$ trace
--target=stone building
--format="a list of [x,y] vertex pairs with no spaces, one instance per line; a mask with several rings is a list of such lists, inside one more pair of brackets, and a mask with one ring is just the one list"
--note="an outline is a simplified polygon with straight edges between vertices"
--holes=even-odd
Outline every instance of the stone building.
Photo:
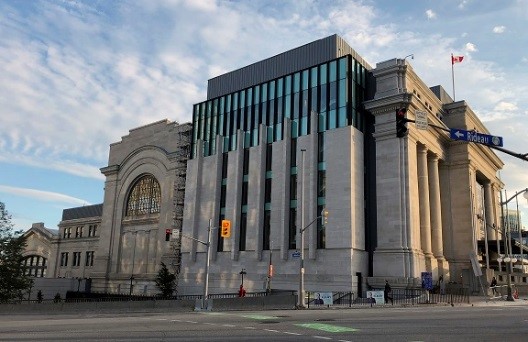
[[[352,291],[361,294],[365,284],[381,286],[387,278],[397,287],[420,287],[421,272],[432,272],[433,278],[456,279],[470,268],[470,252],[477,255],[474,200],[481,193],[488,222],[498,222],[498,192],[503,185],[496,175],[503,164],[496,154],[486,146],[451,140],[448,130],[454,128],[488,132],[465,101],[454,102],[439,86],[430,88],[417,76],[406,59],[395,59],[379,63],[373,69],[339,36],[333,35],[209,80],[207,100],[194,106],[192,154],[188,164],[187,188],[184,217],[184,233],[195,239],[183,240],[183,263],[180,291],[201,293],[207,246],[196,241],[206,241],[211,230],[209,286],[211,292],[234,292],[239,286],[241,272],[245,271],[246,287],[257,290],[272,288],[298,290],[301,276],[300,255],[304,258],[304,284],[308,291]],[[395,113],[401,108],[406,108],[408,119],[414,119],[417,111],[425,112],[431,127],[420,131],[408,122],[408,133],[402,139],[396,136]],[[233,233],[229,238],[222,237],[217,228],[223,219],[230,219]],[[323,225],[318,218],[323,210],[329,211],[328,223]],[[267,274],[273,264],[273,278]]]
[[[477,245],[485,237],[497,241],[500,212],[498,194],[503,185],[497,176],[504,163],[485,145],[452,140],[448,131],[453,128],[489,133],[465,101],[454,102],[440,86],[429,87],[421,80],[407,60],[397,58],[379,63],[373,68],[340,37],[335,34],[209,80],[206,99],[192,108],[193,123],[181,125],[165,120],[131,130],[121,141],[110,145],[108,165],[100,169],[106,178],[103,203],[89,208],[66,209],[57,234],[52,236],[35,226],[31,235],[51,250],[41,254],[48,259],[47,277],[90,278],[92,291],[144,294],[157,293],[153,282],[162,261],[178,274],[178,294],[203,294],[209,249],[209,291],[213,293],[236,292],[243,278],[249,292],[271,289],[298,290],[302,273],[307,291],[351,291],[362,295],[367,285],[380,286],[388,279],[394,287],[420,287],[421,272],[431,272],[434,280],[457,281],[471,270],[470,256],[483,257]],[[430,127],[423,131],[409,121],[404,137],[396,136],[396,111],[406,109],[407,119],[414,120],[417,112],[425,113]],[[231,221],[231,237],[223,237],[218,227],[226,219]],[[488,225],[479,229],[478,220],[484,217]]]

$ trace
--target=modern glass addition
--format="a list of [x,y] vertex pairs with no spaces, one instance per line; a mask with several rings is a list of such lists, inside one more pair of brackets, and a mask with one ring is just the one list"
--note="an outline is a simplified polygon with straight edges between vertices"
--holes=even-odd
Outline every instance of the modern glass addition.
[[[224,136],[224,152],[236,150],[236,133],[239,129],[244,131],[244,149],[259,145],[259,125],[268,126],[268,143],[282,140],[284,117],[292,120],[292,138],[309,134],[311,125],[311,112],[319,113],[319,132],[351,125],[364,132],[364,122],[360,106],[364,98],[366,78],[366,69],[349,55],[338,59],[245,89],[194,105],[193,112],[193,136],[192,159],[200,152],[205,158],[216,153],[216,135]],[[203,140],[203,151],[196,150],[198,140]]]

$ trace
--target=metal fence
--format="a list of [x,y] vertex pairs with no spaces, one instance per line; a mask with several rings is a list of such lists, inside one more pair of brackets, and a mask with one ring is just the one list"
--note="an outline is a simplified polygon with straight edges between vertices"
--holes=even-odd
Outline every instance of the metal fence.
[[[453,288],[443,293],[423,290],[424,289],[393,289],[384,303],[375,303],[372,298],[362,297],[358,297],[352,292],[332,292],[332,306],[348,307],[361,306],[388,305],[407,305],[430,304],[437,304],[441,303],[450,304],[470,303],[469,290],[465,288]],[[325,306],[328,304],[315,304],[316,297],[311,293],[307,293],[307,307],[318,307]],[[376,291],[383,291],[383,288]]]

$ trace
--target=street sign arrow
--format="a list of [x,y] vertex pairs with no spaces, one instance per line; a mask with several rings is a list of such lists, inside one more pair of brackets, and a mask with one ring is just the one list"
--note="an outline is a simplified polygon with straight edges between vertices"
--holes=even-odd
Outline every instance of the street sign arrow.
[[453,129],[453,127],[450,131],[450,135],[451,139],[456,140],[463,140],[468,142],[472,142],[491,146],[502,147],[503,145],[503,138],[498,136],[494,136],[480,133],[473,131],[469,131],[461,129]]

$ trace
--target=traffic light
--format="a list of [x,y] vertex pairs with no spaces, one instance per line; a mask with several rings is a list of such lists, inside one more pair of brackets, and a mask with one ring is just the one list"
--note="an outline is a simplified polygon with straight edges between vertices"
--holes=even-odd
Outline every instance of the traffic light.
[[401,108],[396,110],[396,134],[398,138],[402,138],[403,137],[407,134],[408,130],[407,125],[406,127],[407,122],[406,115],[407,109],[405,108]]
[[327,209],[323,209],[322,214],[323,221],[323,225],[326,225],[328,223],[328,219],[329,213]]
[[221,237],[225,238],[229,238],[231,235],[231,225],[230,220],[222,220],[221,223]]

